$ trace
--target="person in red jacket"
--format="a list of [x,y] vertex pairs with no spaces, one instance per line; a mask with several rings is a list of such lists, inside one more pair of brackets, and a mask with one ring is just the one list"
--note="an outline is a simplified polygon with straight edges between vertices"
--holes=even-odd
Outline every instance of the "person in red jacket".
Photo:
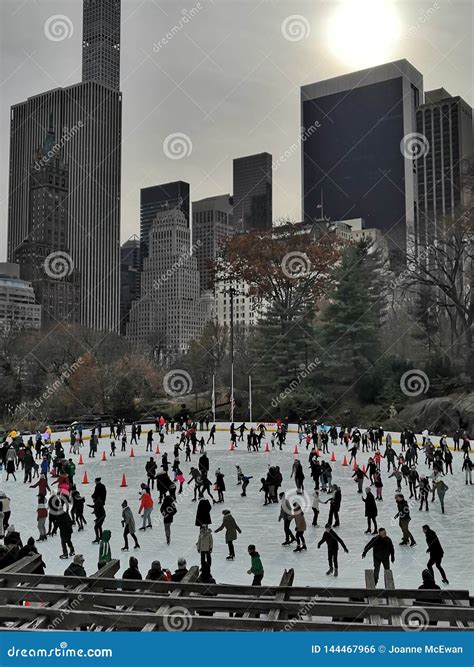
[[148,486],[141,496],[141,501],[138,513],[141,514],[143,510],[143,524],[140,530],[146,530],[147,527],[152,528],[151,518],[151,514],[154,505],[152,497],[150,493],[149,487]]

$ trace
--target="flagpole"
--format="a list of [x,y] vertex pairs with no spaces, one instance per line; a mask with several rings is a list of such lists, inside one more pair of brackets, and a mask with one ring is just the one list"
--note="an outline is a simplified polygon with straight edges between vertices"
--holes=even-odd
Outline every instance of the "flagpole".
[[216,420],[215,403],[215,377],[213,373],[212,380],[212,408],[213,418],[213,422],[214,424]]
[[252,424],[252,392],[251,377],[249,374],[249,416],[250,424]]

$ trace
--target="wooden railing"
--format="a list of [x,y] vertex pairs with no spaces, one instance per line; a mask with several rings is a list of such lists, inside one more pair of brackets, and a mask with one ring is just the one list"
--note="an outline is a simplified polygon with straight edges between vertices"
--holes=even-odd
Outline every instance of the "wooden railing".
[[373,570],[366,570],[366,588],[337,588],[293,586],[294,572],[290,570],[284,572],[279,586],[252,586],[198,583],[198,567],[192,567],[180,583],[114,579],[120,565],[119,561],[113,560],[93,575],[87,578],[31,574],[38,562],[36,557],[27,557],[0,572],[0,630],[85,630],[106,631],[123,630],[146,631],[181,630],[242,631],[296,631],[327,630],[346,631],[401,630],[411,616],[410,611],[422,609],[421,619],[430,630],[470,630],[474,624],[474,611],[468,590],[429,590],[395,589],[392,571],[385,571],[385,588],[375,588]]

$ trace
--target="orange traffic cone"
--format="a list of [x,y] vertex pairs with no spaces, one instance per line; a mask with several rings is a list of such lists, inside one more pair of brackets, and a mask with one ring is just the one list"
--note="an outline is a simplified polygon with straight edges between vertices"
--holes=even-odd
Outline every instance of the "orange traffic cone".
[[88,484],[89,483],[88,480],[87,473],[85,470],[83,477],[82,483],[84,484]]
[[333,450],[331,457],[330,461],[331,459],[331,463],[332,462],[336,461],[335,454]]
[[343,461],[342,466],[346,466],[348,465],[347,460],[347,458],[345,454],[344,457]]
[[232,441],[231,440],[230,445],[229,451],[234,451],[235,449],[234,441]]
[[84,464],[82,454],[80,454],[79,461],[78,460],[78,465],[82,465]]
[[362,471],[365,475],[366,471],[366,467],[364,463],[362,467]]
[[267,453],[271,452],[270,451],[270,450],[269,446],[268,441],[265,446],[264,452]]
[[294,451],[294,455],[298,455],[299,454],[298,450],[298,446],[296,445],[295,444]]
[[320,457],[320,450],[318,447],[316,451],[316,456],[319,457]]
[[132,446],[130,453],[130,457],[133,458],[135,456],[134,453],[133,447]]
[[125,473],[123,473],[121,482],[120,487],[127,487],[126,477]]
[[160,454],[160,449],[158,444],[156,448],[155,454],[158,455]]
[[101,461],[106,461],[107,459],[105,451],[103,451],[102,454]]

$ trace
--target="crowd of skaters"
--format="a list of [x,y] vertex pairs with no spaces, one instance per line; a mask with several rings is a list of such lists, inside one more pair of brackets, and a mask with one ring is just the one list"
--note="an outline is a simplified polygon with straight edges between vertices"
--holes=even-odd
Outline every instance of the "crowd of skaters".
[[[328,575],[339,576],[338,548],[349,551],[336,529],[340,528],[342,488],[333,482],[333,475],[328,446],[345,448],[363,505],[370,540],[363,550],[362,558],[372,551],[376,584],[381,566],[388,570],[395,559],[395,547],[386,529],[377,525],[378,503],[383,502],[384,475],[396,483],[395,510],[402,536],[400,546],[416,547],[416,540],[410,530],[412,499],[419,505],[418,510],[427,512],[437,496],[443,515],[445,511],[444,499],[449,488],[443,478],[453,474],[453,457],[444,434],[436,446],[425,431],[420,442],[409,428],[401,432],[399,451],[394,450],[391,435],[380,428],[340,428],[299,420],[298,439],[308,453],[307,464],[296,457],[289,471],[289,483],[295,485],[296,491],[290,500],[283,488],[284,476],[278,465],[270,465],[259,489],[264,497],[263,505],[280,503],[279,521],[283,521],[284,547],[293,545],[295,554],[306,550],[307,513],[311,511],[311,527],[319,526],[320,505],[329,505],[323,532],[316,548],[327,547]],[[178,511],[177,496],[183,493],[185,486],[192,485],[192,502],[196,503],[196,548],[200,558],[200,579],[211,583],[214,535],[223,531],[230,561],[235,559],[235,543],[242,531],[230,510],[224,508],[217,528],[211,529],[213,505],[225,502],[225,476],[218,467],[212,481],[210,449],[215,442],[216,427],[207,415],[196,421],[184,416],[168,420],[161,416],[146,433],[146,451],[153,451],[156,438],[161,445],[169,434],[176,435],[171,461],[166,451],[158,462],[152,455],[145,465],[138,512],[143,524],[138,528],[133,509],[125,498],[121,505],[122,551],[129,551],[129,536],[135,550],[140,550],[139,533],[153,529],[152,517],[158,504],[166,542],[171,543],[172,523]],[[72,539],[74,530],[84,531],[88,523],[84,514],[86,506],[91,509],[94,544],[98,545],[98,569],[112,559],[110,542],[111,528],[105,528],[107,490],[100,477],[95,478],[95,486],[89,502],[75,486],[76,466],[69,454],[79,454],[84,446],[83,428],[75,421],[71,429],[68,455],[59,439],[55,441],[50,428],[25,440],[14,432],[0,444],[0,464],[6,471],[6,481],[22,482],[37,491],[38,542],[59,536],[62,551],[60,558],[72,561],[63,573],[85,576],[84,556],[75,553]],[[25,543],[11,521],[11,500],[4,491],[0,491],[0,568],[38,551],[35,539],[30,536]],[[429,556],[421,587],[436,587],[434,567],[439,571],[443,583],[449,583],[442,565],[444,552],[436,532],[426,523],[423,530]],[[249,452],[259,452],[268,431],[263,423],[251,428],[243,423],[238,426],[231,424],[229,431],[231,450],[245,444]],[[115,456],[117,440],[121,442],[121,452],[129,445],[139,445],[143,434],[141,424],[110,423],[111,456]],[[459,430],[452,435],[453,449],[463,452],[461,471],[467,484],[472,485],[471,447],[467,432]],[[154,560],[145,578],[153,580],[178,581],[187,573],[186,560],[182,556],[174,573]],[[264,577],[262,560],[255,544],[247,547],[253,585],[260,585]],[[276,431],[270,435],[271,448],[282,450],[287,441],[288,429],[284,421],[278,419]],[[102,435],[101,426],[92,427],[89,438],[89,456],[94,458]],[[244,474],[241,466],[236,466],[236,483],[243,498],[253,475]],[[123,574],[124,578],[142,579],[137,557],[130,557],[129,567]],[[417,469],[419,456],[423,456],[430,475],[420,475]],[[191,465],[186,479],[181,461],[184,455],[186,463],[192,464],[192,456],[198,456],[197,465]],[[365,452],[370,453],[366,467],[358,467],[357,456]],[[311,478],[311,493],[305,491],[305,471]],[[37,573],[44,573],[45,565],[41,560]]]

